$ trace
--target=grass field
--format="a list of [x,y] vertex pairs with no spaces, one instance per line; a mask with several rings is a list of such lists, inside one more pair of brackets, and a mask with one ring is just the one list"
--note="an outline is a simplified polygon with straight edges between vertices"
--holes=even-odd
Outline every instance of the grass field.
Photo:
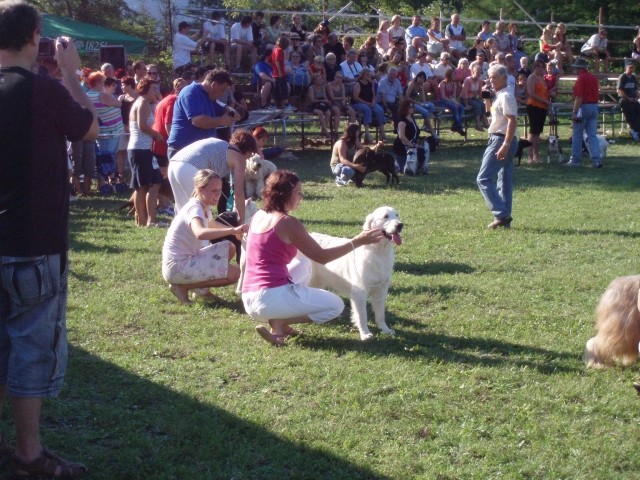
[[402,178],[399,188],[387,188],[381,175],[368,176],[365,189],[336,188],[328,171],[328,151],[308,151],[297,160],[278,165],[296,170],[304,180],[305,200],[296,214],[311,230],[342,236],[356,235],[367,213],[384,204],[397,208],[405,224],[403,245],[396,249],[396,265],[387,305],[388,322],[396,336],[377,335],[371,342],[360,342],[346,315],[324,326],[303,326],[304,335],[277,350],[259,338],[232,287],[217,290],[218,301],[185,306],[178,303],[161,278],[160,263],[163,229],[136,229],[131,218],[116,212],[120,197],[83,199],[72,205],[70,293],[68,311],[70,366],[61,398],[46,402],[43,421],[45,445],[89,465],[88,479],[340,479],[638,479],[640,474],[639,401],[630,383],[638,378],[638,366],[588,372],[580,359],[585,342],[593,333],[594,308],[606,285],[617,276],[639,273],[640,205],[638,147],[625,139],[610,147],[604,169],[569,169],[556,165],[517,167],[512,230],[486,231],[491,216],[474,182],[484,145],[479,134],[466,146],[448,140],[433,156],[429,177]]

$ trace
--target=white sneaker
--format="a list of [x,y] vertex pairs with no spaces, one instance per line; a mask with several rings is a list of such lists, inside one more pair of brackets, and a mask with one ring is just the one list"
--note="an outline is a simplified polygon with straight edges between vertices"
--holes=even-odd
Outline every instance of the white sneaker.
[[346,186],[347,184],[347,182],[343,180],[339,177],[336,177],[335,184],[336,182],[336,186],[341,187]]
[[291,105],[289,103],[287,106],[283,108],[283,111],[288,112],[286,113],[291,113],[296,111],[297,109]]

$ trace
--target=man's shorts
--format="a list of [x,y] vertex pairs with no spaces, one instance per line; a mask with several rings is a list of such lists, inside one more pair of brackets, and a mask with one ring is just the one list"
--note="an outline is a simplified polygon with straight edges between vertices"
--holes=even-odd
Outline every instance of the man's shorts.
[[32,398],[53,397],[57,396],[62,386],[67,364],[67,355],[66,312],[68,267],[65,255],[46,255],[34,257],[22,257],[0,256],[0,385],[7,385],[10,396]]

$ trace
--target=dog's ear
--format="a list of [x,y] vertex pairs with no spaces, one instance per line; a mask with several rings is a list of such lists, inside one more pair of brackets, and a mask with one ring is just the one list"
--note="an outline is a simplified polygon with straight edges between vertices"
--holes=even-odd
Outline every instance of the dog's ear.
[[372,225],[374,218],[373,214],[368,214],[366,218],[363,226],[363,230],[370,230],[372,229]]

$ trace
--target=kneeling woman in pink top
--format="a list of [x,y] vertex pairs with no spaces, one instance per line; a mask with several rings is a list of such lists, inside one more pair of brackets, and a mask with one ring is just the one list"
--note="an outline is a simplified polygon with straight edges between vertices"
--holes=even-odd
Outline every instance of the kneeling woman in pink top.
[[263,207],[252,219],[248,232],[246,252],[246,267],[242,290],[242,297],[246,312],[255,320],[269,324],[270,330],[263,325],[256,326],[256,331],[269,343],[280,346],[284,344],[284,338],[299,333],[289,325],[300,323],[325,323],[338,316],[344,308],[344,301],[334,293],[294,283],[300,276],[299,270],[304,268],[295,258],[298,250],[313,261],[324,264],[352,252],[355,248],[380,241],[384,237],[381,229],[364,231],[342,245],[324,249],[310,236],[301,222],[288,214],[299,206],[303,196],[301,181],[293,171],[277,170],[268,177],[263,193]]

